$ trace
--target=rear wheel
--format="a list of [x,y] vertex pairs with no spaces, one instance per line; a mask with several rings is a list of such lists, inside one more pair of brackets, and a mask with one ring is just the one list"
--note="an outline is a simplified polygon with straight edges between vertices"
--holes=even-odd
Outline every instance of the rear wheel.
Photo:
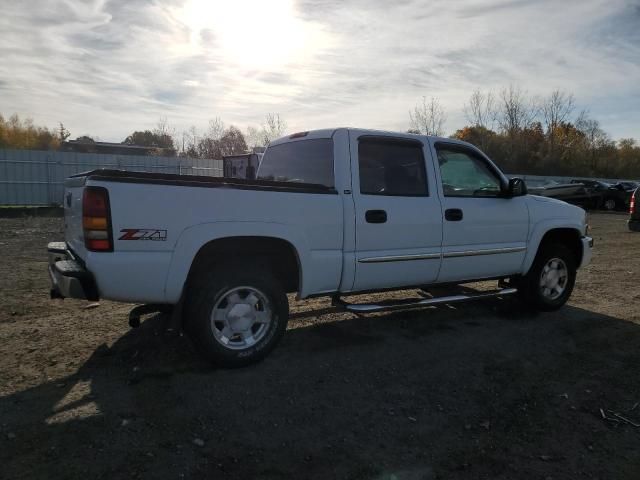
[[202,274],[191,282],[187,295],[185,307],[185,327],[191,339],[201,352],[216,364],[226,367],[238,367],[257,362],[266,356],[276,345],[286,330],[289,309],[287,297],[279,281],[266,267],[246,262],[239,262],[212,266],[213,271]]
[[573,291],[576,275],[576,259],[572,251],[562,244],[550,244],[541,246],[532,266],[527,274],[521,279],[518,287],[520,295],[530,308],[541,311],[550,311],[558,309],[566,303]]
[[603,206],[605,210],[612,211],[616,210],[618,205],[616,199],[612,198],[606,198],[603,202]]

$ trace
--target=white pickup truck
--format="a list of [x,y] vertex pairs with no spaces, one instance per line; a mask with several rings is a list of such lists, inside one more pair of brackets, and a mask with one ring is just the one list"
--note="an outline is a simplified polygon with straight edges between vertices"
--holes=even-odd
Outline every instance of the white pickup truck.
[[[289,311],[287,293],[297,292],[298,297],[331,296],[336,306],[357,313],[455,302],[481,297],[517,294],[534,310],[554,310],[564,305],[573,290],[577,269],[590,261],[593,242],[588,236],[585,211],[558,200],[528,195],[522,179],[507,179],[483,153],[470,144],[446,138],[346,128],[301,132],[270,143],[254,180],[98,170],[70,177],[65,184],[65,241],[48,244],[52,297],[99,298],[144,304],[131,312],[130,323],[136,326],[142,313],[169,309],[203,353],[222,366],[240,366],[262,359],[285,333]],[[495,290],[472,294],[429,296],[392,303],[347,303],[341,296],[358,292],[455,285],[489,279],[499,281]]]

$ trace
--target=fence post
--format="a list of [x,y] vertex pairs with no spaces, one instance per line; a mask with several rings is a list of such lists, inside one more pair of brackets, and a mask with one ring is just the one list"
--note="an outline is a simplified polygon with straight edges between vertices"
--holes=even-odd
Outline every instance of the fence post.
[[47,204],[51,204],[51,192],[50,171],[50,156],[48,152],[45,157],[46,161],[46,190]]

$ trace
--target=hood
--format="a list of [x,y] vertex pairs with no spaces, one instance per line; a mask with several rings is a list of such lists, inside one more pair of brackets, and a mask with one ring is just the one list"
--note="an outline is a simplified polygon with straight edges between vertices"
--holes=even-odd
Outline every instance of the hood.
[[555,198],[536,195],[529,195],[529,197],[535,200],[540,202],[556,204],[566,206],[574,206],[562,200]]
[[559,219],[564,219],[568,220],[573,224],[580,228],[582,234],[585,234],[586,228],[586,223],[587,215],[584,209],[555,198],[532,195],[528,195],[530,212],[533,221],[535,222],[550,218]]

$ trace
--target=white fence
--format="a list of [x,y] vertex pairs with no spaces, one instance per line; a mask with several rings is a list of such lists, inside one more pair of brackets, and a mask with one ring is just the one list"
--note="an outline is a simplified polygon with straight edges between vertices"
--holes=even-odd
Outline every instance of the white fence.
[[190,175],[201,175],[221,177],[223,173],[222,160],[167,157],[96,154],[24,150],[0,150],[0,205],[61,205],[63,200],[64,180],[71,175],[96,169],[121,169],[125,170]]

